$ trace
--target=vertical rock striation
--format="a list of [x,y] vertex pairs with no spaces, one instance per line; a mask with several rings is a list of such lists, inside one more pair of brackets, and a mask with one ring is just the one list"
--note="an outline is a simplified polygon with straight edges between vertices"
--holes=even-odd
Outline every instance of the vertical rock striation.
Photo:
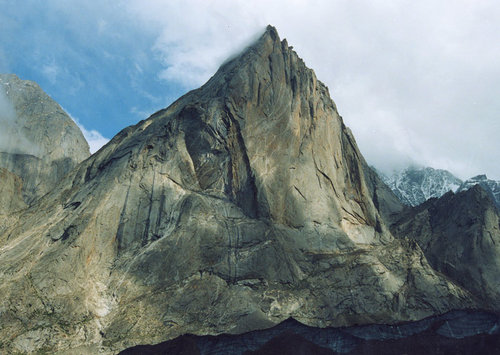
[[22,197],[22,181],[18,176],[3,168],[0,168],[0,234],[10,225],[16,221],[16,214],[26,207]]
[[20,178],[7,170],[3,168],[0,168],[0,215],[4,215],[21,210],[21,209],[26,208],[22,198],[21,187],[22,189],[22,182]]

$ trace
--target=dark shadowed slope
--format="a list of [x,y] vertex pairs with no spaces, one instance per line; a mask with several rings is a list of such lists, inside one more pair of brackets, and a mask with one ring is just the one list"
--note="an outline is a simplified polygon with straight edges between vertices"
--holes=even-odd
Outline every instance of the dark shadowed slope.
[[450,192],[438,199],[432,199],[413,209],[407,210],[393,226],[393,230],[396,235],[413,239],[419,244],[432,266],[459,284],[467,288],[482,303],[482,307],[488,309],[498,309],[500,305],[500,228],[498,211],[489,193],[480,186],[475,184],[471,189],[455,194]]
[[455,311],[440,316],[430,317],[420,321],[391,325],[378,325],[356,326],[344,328],[317,328],[309,327],[292,320],[287,320],[272,328],[236,335],[202,336],[184,335],[173,340],[154,345],[137,346],[121,351],[120,355],[152,354],[187,355],[221,355],[252,354],[256,355],[273,354],[301,355],[318,354],[358,354],[362,355],[389,354],[430,354],[497,354],[500,349],[500,320],[498,315],[479,311],[473,312]]

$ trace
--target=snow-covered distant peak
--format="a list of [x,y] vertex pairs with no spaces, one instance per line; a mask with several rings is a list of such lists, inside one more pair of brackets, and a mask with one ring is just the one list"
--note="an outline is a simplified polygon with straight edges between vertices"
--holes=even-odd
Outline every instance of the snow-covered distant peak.
[[478,175],[464,181],[462,181],[447,170],[430,168],[431,167],[408,167],[389,175],[379,174],[382,179],[391,189],[402,202],[407,205],[414,206],[418,205],[431,198],[438,198],[449,191],[458,192],[465,191],[476,185],[479,185],[490,194],[498,207],[500,208],[500,181],[488,179],[486,175]]
[[381,176],[384,181],[393,191],[403,203],[412,206],[418,205],[433,197],[440,197],[449,191],[455,192],[461,186],[462,181],[446,170],[436,169],[429,167],[408,167],[389,176]]

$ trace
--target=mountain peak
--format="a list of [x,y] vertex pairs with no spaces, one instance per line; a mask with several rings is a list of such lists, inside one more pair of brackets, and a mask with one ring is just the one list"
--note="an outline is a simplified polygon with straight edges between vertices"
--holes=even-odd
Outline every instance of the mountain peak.
[[274,40],[280,41],[279,40],[279,35],[277,29],[273,26],[269,24],[268,26],[267,24],[266,30],[264,34],[269,36]]
[[439,197],[449,191],[456,191],[458,187],[462,184],[462,181],[454,176],[449,172],[445,170],[428,167],[417,167],[411,166],[395,173],[391,176],[382,176],[385,182],[405,205],[416,206],[433,197]]
[[479,185],[492,197],[495,202],[497,207],[500,209],[500,181],[497,181],[489,179],[487,177],[484,173],[473,177],[463,182],[457,191],[462,191],[472,188],[470,186]]
[[418,206],[407,210],[402,213],[399,220],[392,227],[394,234],[400,237],[413,239],[421,246],[432,267],[445,274],[456,283],[465,287],[484,303],[482,307],[500,307],[500,290],[498,286],[498,274],[500,270],[498,259],[498,245],[500,241],[500,235],[498,231],[500,217],[494,203],[490,191],[485,190],[483,185],[476,184],[466,190],[455,193],[449,192],[438,198],[430,199]]
[[[421,250],[394,240],[377,208],[383,201],[374,202],[365,175],[365,162],[349,129],[345,126],[326,88],[290,47],[279,39],[276,29],[270,25],[257,42],[228,62],[201,88],[190,92],[166,109],[120,132],[113,140],[67,175],[55,189],[29,210],[15,230],[0,235],[3,251],[0,255],[0,290],[5,304],[15,304],[20,298],[32,307],[1,309],[0,334],[14,347],[41,324],[49,324],[41,337],[58,341],[56,347],[95,344],[117,348],[134,344],[172,338],[184,333],[232,333],[265,327],[290,317],[318,326],[400,321],[470,305],[459,289],[434,273],[422,259]],[[59,323],[79,325],[68,329],[62,340]],[[90,337],[82,341],[80,324]],[[5,323],[20,320],[8,329]],[[47,319],[59,319],[55,325]]]
[[0,166],[19,176],[23,180],[22,191],[25,202],[29,204],[52,189],[54,185],[74,167],[90,155],[88,143],[77,125],[60,106],[35,82],[21,79],[16,74],[0,74],[0,98],[8,109],[8,114],[0,117]]
[[238,55],[225,62],[208,82],[199,89],[204,93],[200,96],[215,97],[226,97],[230,102],[242,106],[244,102],[253,103],[258,107],[267,106],[273,106],[279,101],[283,104],[287,101],[298,99],[297,94],[301,99],[303,108],[310,108],[309,116],[314,114],[314,103],[305,104],[314,96],[322,99],[329,108],[336,112],[336,107],[330,96],[327,87],[317,79],[314,71],[306,66],[304,62],[288,44],[285,39],[281,40],[275,27],[269,25],[261,36],[257,40]]
[[486,175],[487,174],[481,174],[476,176],[475,176],[469,179],[469,180],[476,181],[484,181],[488,179]]
[[248,49],[254,49],[257,47],[264,45],[272,45],[273,47],[272,48],[277,50],[281,50],[281,40],[279,34],[277,30],[274,26],[270,25],[267,25],[266,29],[264,31],[257,40],[248,47]]

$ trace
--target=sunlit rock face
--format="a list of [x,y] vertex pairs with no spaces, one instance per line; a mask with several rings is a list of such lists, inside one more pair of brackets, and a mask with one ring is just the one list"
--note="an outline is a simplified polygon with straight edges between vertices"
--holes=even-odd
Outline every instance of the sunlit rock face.
[[26,207],[22,197],[22,180],[18,176],[3,168],[0,168],[0,234],[10,225],[14,223],[20,211]]
[[90,155],[88,145],[81,131],[70,117],[34,82],[19,79],[15,74],[0,74],[0,166],[19,176],[23,184],[22,189],[24,201],[29,204],[42,196],[52,189],[71,169]]
[[224,64],[208,82],[147,119],[120,132],[110,143],[70,172],[57,186],[20,216],[19,222],[0,234],[0,339],[7,339],[2,345],[11,351],[53,351],[113,353],[136,344],[161,342],[186,333],[203,334],[237,333],[269,327],[291,317],[306,324],[318,327],[414,320],[459,308],[471,308],[477,305],[470,293],[432,269],[416,241],[394,238],[386,225],[386,217],[402,210],[395,197],[367,167],[349,130],[345,126],[326,88],[285,41],[281,41],[275,29],[269,26],[260,39],[238,56]]

